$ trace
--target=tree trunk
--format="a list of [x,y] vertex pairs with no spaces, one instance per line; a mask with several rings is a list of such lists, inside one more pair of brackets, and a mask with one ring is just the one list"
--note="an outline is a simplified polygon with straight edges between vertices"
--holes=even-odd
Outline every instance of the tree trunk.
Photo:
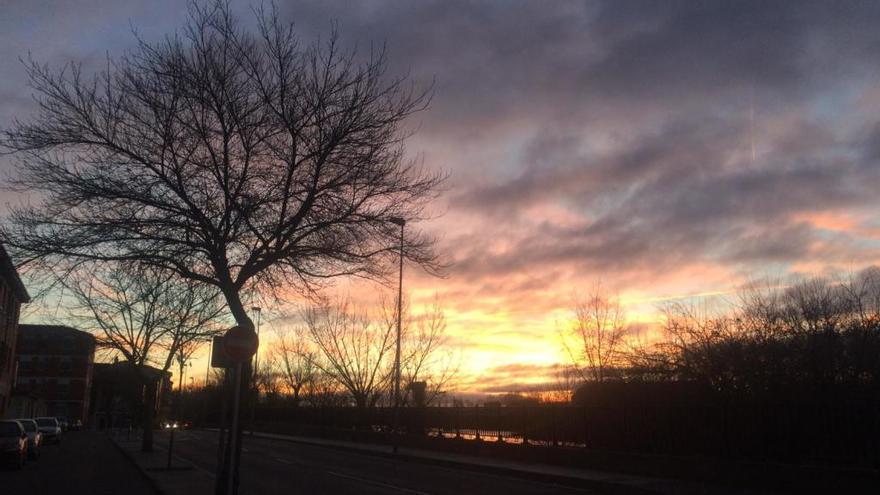
[[235,288],[225,287],[221,289],[230,311],[238,325],[247,326],[253,329],[254,327],[253,323],[242,303],[238,292]]
[[142,376],[140,378],[143,384],[142,389],[143,392],[142,399],[143,412],[142,417],[143,424],[142,425],[143,433],[141,450],[144,452],[153,452],[153,428],[156,394],[156,383]]

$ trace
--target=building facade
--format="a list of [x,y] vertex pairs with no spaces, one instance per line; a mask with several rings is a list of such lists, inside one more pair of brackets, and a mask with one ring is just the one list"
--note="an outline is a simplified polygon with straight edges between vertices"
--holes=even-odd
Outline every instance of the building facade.
[[18,323],[21,304],[29,302],[30,298],[11,260],[2,245],[0,245],[0,418],[6,417],[14,386],[16,369],[16,348],[18,332]]
[[166,417],[169,404],[169,396],[172,389],[171,373],[151,366],[144,366],[137,371],[125,362],[116,362],[112,363],[95,363],[92,392],[92,417],[90,423],[96,429],[133,426],[141,425],[144,411],[144,399],[149,400],[154,408],[154,422]]
[[93,375],[95,347],[96,341],[93,335],[70,327],[50,325],[31,325],[23,324],[19,326],[18,347],[18,372],[16,384],[16,394],[27,395],[44,400],[48,415],[68,418],[72,421],[79,420],[84,423],[88,420]]

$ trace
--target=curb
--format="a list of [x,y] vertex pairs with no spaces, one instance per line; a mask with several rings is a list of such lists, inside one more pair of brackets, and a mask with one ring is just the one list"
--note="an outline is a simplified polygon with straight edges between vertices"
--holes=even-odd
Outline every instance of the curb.
[[153,492],[157,495],[166,495],[166,492],[160,488],[157,482],[151,477],[145,471],[136,461],[129,452],[124,449],[114,438],[107,436],[110,442],[137,470],[141,476],[148,484]]
[[[430,464],[456,468],[474,472],[483,472],[505,475],[575,488],[596,489],[604,494],[617,495],[658,495],[664,492],[608,481],[587,479],[557,474],[548,474],[518,469],[511,467],[494,466],[485,464],[476,464],[448,459],[440,459],[410,454],[396,454],[350,445],[328,444],[301,438],[291,438],[280,435],[257,432],[253,432],[252,436],[260,438],[353,452],[387,458],[426,464]],[[247,433],[242,432],[245,438]]]

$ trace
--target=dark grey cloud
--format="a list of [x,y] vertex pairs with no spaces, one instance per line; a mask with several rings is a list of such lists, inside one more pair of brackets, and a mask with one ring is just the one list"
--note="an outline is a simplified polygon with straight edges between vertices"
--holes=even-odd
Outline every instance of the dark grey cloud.
[[[681,133],[675,125],[668,138],[646,139],[633,149],[626,148],[620,155],[585,162],[581,165],[535,166],[510,181],[464,193],[459,202],[504,224],[503,218],[532,214],[526,207],[539,202],[561,202],[586,216],[583,224],[561,226],[552,222],[540,222],[512,235],[517,248],[499,254],[488,246],[497,238],[483,230],[455,243],[471,247],[460,251],[458,270],[463,274],[491,277],[569,266],[582,273],[612,273],[622,277],[628,270],[652,273],[670,272],[690,263],[703,262],[746,266],[758,271],[766,263],[788,264],[824,255],[828,263],[860,260],[877,251],[861,246],[850,232],[829,233],[798,218],[798,213],[856,210],[880,206],[875,190],[880,186],[880,169],[867,145],[857,136],[842,140],[808,123],[792,124],[755,162],[747,155],[737,159],[726,135],[737,135],[729,125],[707,125],[708,132]],[[816,251],[816,243],[832,245]],[[558,280],[548,280],[546,287],[552,287]]]
[[[829,257],[859,259],[871,252],[856,233],[829,233],[794,216],[801,211],[862,211],[880,206],[876,197],[880,151],[880,103],[861,105],[859,95],[880,85],[880,2],[652,1],[500,1],[428,0],[419,2],[306,0],[279,2],[284,17],[294,22],[304,42],[325,37],[336,21],[344,44],[365,51],[387,42],[392,74],[409,73],[421,85],[437,81],[433,106],[411,123],[421,129],[411,147],[424,154],[426,163],[453,173],[443,205],[448,214],[435,226],[456,265],[451,275],[466,278],[474,291],[529,293],[596,270],[667,272],[695,261],[759,269],[765,263],[793,263],[821,253]],[[0,23],[0,125],[27,112],[31,104],[17,57],[30,51],[49,62],[102,59],[104,53],[119,54],[131,45],[130,22],[149,40],[179,28],[185,8],[177,1],[155,2],[10,2]],[[550,207],[566,212],[571,218],[541,217]],[[248,19],[249,2],[233,2],[234,9]]]
[[[485,393],[536,392],[542,392],[559,390],[562,384],[552,378],[564,370],[565,365],[560,363],[552,364],[517,364],[508,364],[492,367],[479,377],[474,377],[474,381],[465,383],[467,389],[475,390]],[[536,378],[540,378],[544,380],[536,381]]]

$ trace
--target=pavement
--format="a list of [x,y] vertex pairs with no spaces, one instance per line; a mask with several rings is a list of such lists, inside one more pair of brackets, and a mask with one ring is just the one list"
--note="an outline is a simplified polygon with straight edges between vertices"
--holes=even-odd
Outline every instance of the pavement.
[[[398,456],[391,456],[387,446],[269,434],[257,434],[244,436],[241,466],[241,495],[282,494],[434,494],[438,495],[487,494],[521,495],[542,494],[672,494],[676,495],[745,493],[721,488],[626,475],[564,468],[555,466],[496,460],[414,449],[400,449]],[[176,432],[172,460],[172,470],[166,470],[168,437],[166,431],[155,434],[156,453],[139,454],[137,440],[128,441],[118,437],[118,444],[153,482],[155,487],[166,495],[195,495],[212,493],[217,453],[217,431],[191,430]]]
[[[155,493],[166,495],[180,494],[187,495],[214,494],[214,476],[212,472],[201,468],[197,468],[190,462],[182,459],[178,456],[172,455],[169,464],[168,445],[164,443],[169,441],[168,436],[157,433],[154,437],[154,448],[152,452],[142,452],[140,432],[136,430],[132,432],[125,430],[108,431],[109,436],[115,444],[119,452],[130,461],[131,465],[137,469],[143,478],[147,480]],[[179,432],[175,437],[180,437],[183,432]]]
[[51,495],[118,495],[155,495],[159,493],[137,467],[127,460],[106,434],[95,432],[68,432],[63,435],[61,443],[44,446],[39,459],[29,461],[22,471],[15,471],[5,466],[0,471],[0,494]]

